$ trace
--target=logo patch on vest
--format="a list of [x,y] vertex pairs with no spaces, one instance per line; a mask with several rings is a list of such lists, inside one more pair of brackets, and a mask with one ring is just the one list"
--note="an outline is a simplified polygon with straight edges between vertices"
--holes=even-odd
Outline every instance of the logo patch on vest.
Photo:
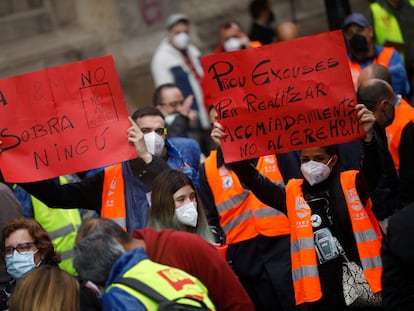
[[363,207],[357,192],[355,188],[354,188],[350,190],[346,190],[347,199],[348,201],[351,205],[352,209],[356,210],[357,211],[362,209]]
[[309,216],[311,211],[309,206],[305,200],[301,197],[296,197],[296,202],[295,206],[296,210],[296,213],[299,218],[304,218],[308,216]]
[[234,184],[233,180],[231,176],[223,176],[222,179],[222,185],[223,189],[230,189],[233,185]]

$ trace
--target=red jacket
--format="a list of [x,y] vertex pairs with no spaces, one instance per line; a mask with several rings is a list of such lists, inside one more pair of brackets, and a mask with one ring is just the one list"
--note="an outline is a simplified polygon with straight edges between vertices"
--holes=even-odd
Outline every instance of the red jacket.
[[179,231],[169,230],[169,229],[157,231],[153,227],[132,231],[132,237],[145,240],[145,249],[150,259],[156,262],[181,269],[196,277],[207,287],[209,296],[213,302],[217,310],[236,311],[244,311],[255,310],[253,303],[234,273],[228,264],[215,248],[196,234]]

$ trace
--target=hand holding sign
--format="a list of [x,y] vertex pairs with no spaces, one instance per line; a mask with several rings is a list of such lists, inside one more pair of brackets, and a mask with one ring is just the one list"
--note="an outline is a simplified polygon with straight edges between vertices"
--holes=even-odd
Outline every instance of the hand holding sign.
[[228,136],[221,142],[226,161],[230,162],[275,153],[281,153],[311,147],[347,142],[364,136],[363,129],[357,118],[355,106],[356,99],[349,68],[344,41],[341,30],[245,50],[206,56],[201,59],[205,73],[205,86],[211,94],[211,99],[218,114],[218,118]]
[[[365,105],[359,104],[354,107],[358,110],[357,115],[359,122],[363,127],[366,134],[365,133],[364,141],[368,143],[372,141],[373,135],[372,128],[376,121],[375,117],[372,111],[368,110]],[[223,126],[218,122],[214,122],[213,127],[211,134],[212,139],[220,146],[222,139],[226,138],[227,135]]]
[[27,182],[47,179],[70,173],[88,170],[137,157],[135,151],[125,140],[125,131],[129,126],[127,110],[112,56],[105,56],[0,80],[0,98],[4,104],[0,106],[0,141],[1,139],[0,168],[7,182]]
[[144,138],[144,135],[134,120],[130,117],[128,117],[129,120],[131,124],[131,126],[128,130],[128,141],[129,143],[134,145],[137,153],[139,157],[143,159],[147,164],[151,162],[152,158],[152,156],[147,149]]

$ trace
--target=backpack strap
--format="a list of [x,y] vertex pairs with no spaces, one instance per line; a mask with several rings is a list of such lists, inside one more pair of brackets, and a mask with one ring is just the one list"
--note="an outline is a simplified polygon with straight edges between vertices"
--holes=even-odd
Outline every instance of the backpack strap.
[[159,304],[159,303],[164,302],[169,300],[150,287],[144,283],[134,278],[123,277],[118,279],[115,283],[117,283],[125,285],[138,291],[150,298]]
[[[162,305],[166,306],[173,305],[181,306],[181,308],[174,308],[174,310],[209,310],[204,302],[194,298],[190,297],[184,297],[175,299],[171,301],[166,298],[149,286],[142,282],[137,279],[125,277],[121,277],[113,283],[123,284],[133,289],[138,291],[156,302],[161,306]],[[193,306],[180,303],[177,301],[183,298],[192,300],[200,304],[202,307]]]

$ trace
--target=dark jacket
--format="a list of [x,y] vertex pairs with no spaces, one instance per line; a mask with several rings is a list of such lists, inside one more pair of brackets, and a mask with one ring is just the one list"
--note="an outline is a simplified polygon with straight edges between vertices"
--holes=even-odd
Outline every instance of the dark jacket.
[[[326,198],[329,203],[325,218],[332,218],[332,225],[329,227],[332,233],[340,242],[350,260],[360,262],[355,239],[353,235],[352,226],[343,192],[340,183],[340,172],[343,170],[337,165],[331,173],[328,179],[311,187],[305,179],[302,188],[303,193],[306,200],[317,198]],[[284,188],[276,185],[264,176],[259,173],[255,168],[246,161],[242,161],[229,164],[240,180],[263,202],[287,214]],[[321,300],[310,306],[312,310],[347,310],[344,304],[342,288],[342,258],[338,257],[319,266],[319,273],[323,296]],[[369,196],[370,191],[375,187],[379,177],[378,167],[379,161],[377,146],[375,141],[371,143],[363,145],[365,157],[362,166],[362,172],[358,173],[356,177],[356,188],[363,204],[365,203]],[[310,204],[312,211],[317,207]]]

